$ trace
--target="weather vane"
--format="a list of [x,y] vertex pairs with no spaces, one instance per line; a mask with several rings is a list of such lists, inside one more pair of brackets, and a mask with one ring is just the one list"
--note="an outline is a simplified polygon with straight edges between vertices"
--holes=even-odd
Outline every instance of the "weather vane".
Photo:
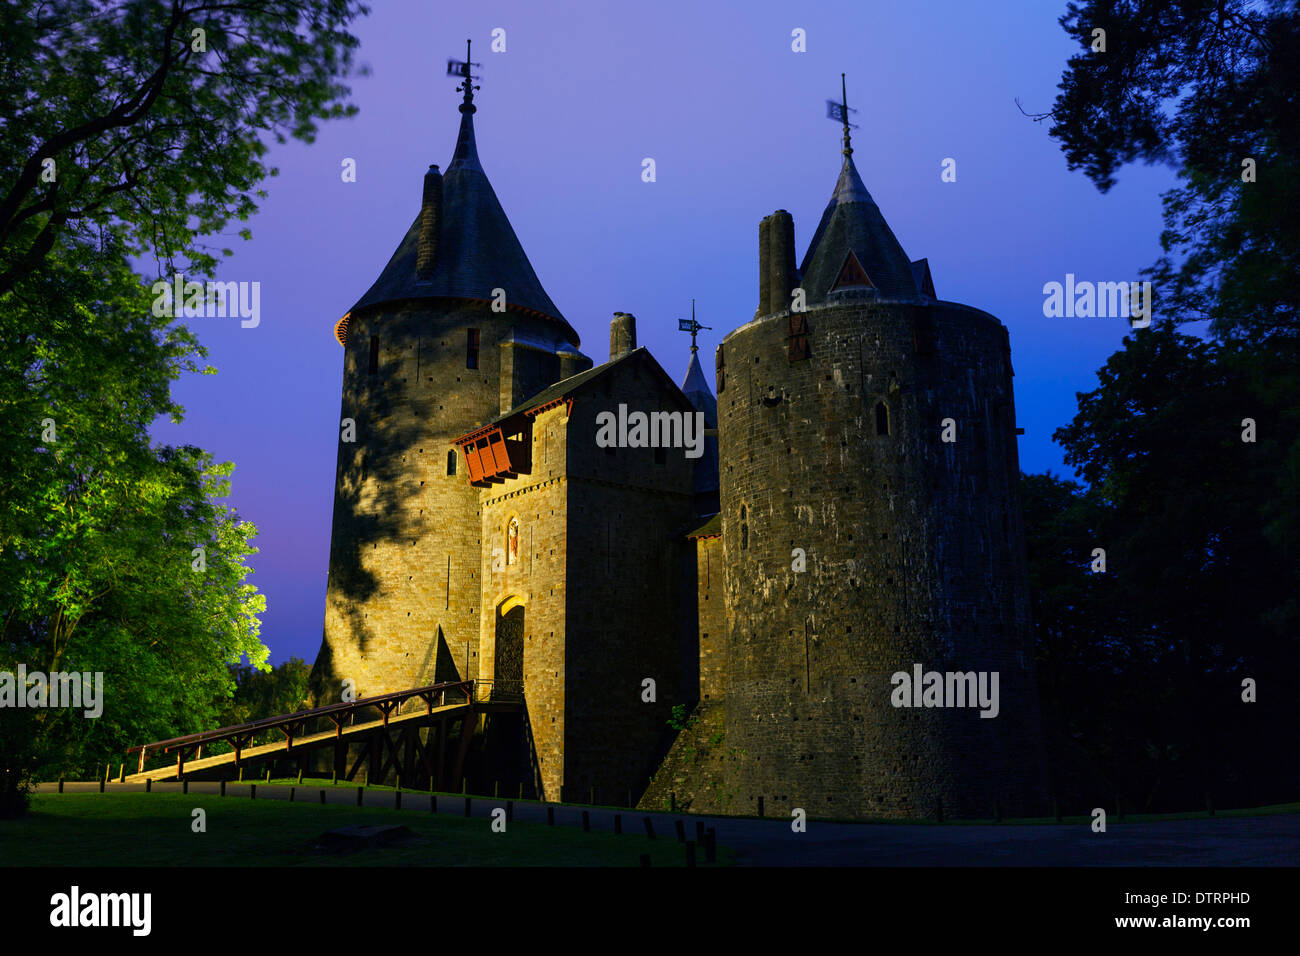
[[695,353],[699,350],[696,341],[696,335],[699,330],[704,329],[711,329],[711,327],[704,326],[697,322],[695,316],[695,300],[692,298],[692,314],[690,319],[679,319],[679,331],[689,331],[692,336],[691,352]]
[[845,74],[841,73],[842,87],[842,99],[839,104],[831,100],[827,100],[827,116],[838,121],[843,124],[843,155],[851,157],[852,151],[850,143],[850,128],[857,128],[856,124],[850,124],[848,115],[858,111],[847,107],[847,102],[845,80]]
[[449,59],[447,65],[447,75],[463,77],[463,83],[456,88],[456,92],[465,92],[464,103],[468,106],[472,106],[473,96],[473,91],[482,87],[472,84],[472,80],[478,78],[470,72],[472,67],[481,67],[481,63],[473,63],[470,58],[470,47],[471,41],[467,38],[467,53],[465,62]]

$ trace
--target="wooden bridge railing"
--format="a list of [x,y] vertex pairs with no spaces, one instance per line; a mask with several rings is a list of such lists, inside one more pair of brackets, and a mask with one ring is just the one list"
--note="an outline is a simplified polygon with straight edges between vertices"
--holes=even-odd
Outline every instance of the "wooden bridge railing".
[[340,737],[344,724],[354,720],[357,713],[367,707],[380,710],[384,726],[405,701],[418,697],[426,703],[426,713],[431,713],[434,706],[445,706],[447,691],[463,693],[467,704],[475,700],[474,680],[429,685],[315,708],[144,744],[128,748],[127,753],[139,753],[138,772],[143,772],[146,755],[152,753],[177,751],[177,774],[182,775],[184,762],[190,755],[200,751],[203,745],[227,740],[234,745],[236,765],[240,760],[240,755],[258,733],[273,729],[280,730],[287,739],[286,749],[291,749],[295,736],[302,736],[309,722],[324,718],[334,723],[336,737]]

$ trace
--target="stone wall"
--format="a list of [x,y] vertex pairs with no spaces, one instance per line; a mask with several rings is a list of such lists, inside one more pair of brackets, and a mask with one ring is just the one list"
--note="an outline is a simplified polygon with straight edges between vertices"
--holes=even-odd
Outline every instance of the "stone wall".
[[[365,309],[351,316],[345,351],[340,419],[355,420],[356,442],[340,442],[336,474],[329,577],[323,644],[313,675],[313,694],[319,703],[338,701],[342,680],[352,678],[359,697],[431,682],[477,676],[480,600],[479,494],[467,481],[463,456],[453,455],[455,474],[448,474],[454,438],[497,416],[500,401],[501,341],[517,329],[540,337],[552,334],[551,323],[511,312],[494,314],[488,305],[452,301]],[[478,329],[477,368],[467,368],[468,329]],[[377,339],[376,370],[371,372],[372,339]]]
[[[1021,524],[1016,496],[1018,473],[1008,344],[1004,328],[989,314],[950,303],[885,304],[867,300],[813,308],[806,315],[812,357],[790,362],[786,314],[750,322],[724,339],[726,380],[718,395],[726,600],[729,618],[726,717],[727,742],[743,754],[731,771],[742,809],[752,812],[761,794],[772,812],[798,806],[817,816],[930,817],[941,801],[947,815],[983,816],[1042,807],[1043,777]],[[982,719],[977,708],[894,708],[891,675],[917,664],[927,671],[998,671],[1000,716]],[[944,418],[955,420],[956,443],[940,441]],[[796,571],[801,548],[807,569]]]

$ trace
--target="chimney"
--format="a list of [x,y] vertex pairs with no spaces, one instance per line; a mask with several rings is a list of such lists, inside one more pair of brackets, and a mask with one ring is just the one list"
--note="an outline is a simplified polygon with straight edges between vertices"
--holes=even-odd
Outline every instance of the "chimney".
[[636,349],[636,321],[633,315],[622,312],[615,312],[610,328],[610,361],[614,360],[626,353]]
[[770,271],[771,264],[770,253],[770,230],[771,216],[761,219],[759,230],[759,239],[760,243],[759,258],[759,273],[760,293],[758,310],[757,315],[762,316],[771,314]]
[[788,311],[791,305],[791,294],[798,282],[797,269],[795,263],[793,218],[786,210],[777,210],[770,218],[769,259],[770,265],[769,303],[772,314]]
[[442,215],[442,193],[443,179],[438,166],[432,164],[424,178],[423,193],[417,251],[417,273],[420,279],[427,279],[432,275],[436,263]]

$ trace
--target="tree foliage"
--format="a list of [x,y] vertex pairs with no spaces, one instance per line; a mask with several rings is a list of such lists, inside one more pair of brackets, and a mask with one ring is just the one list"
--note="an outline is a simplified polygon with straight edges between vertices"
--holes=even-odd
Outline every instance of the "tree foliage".
[[277,172],[264,164],[268,138],[312,140],[319,120],[350,115],[355,109],[344,102],[357,41],[345,27],[368,8],[352,0],[124,0],[12,0],[0,7],[0,118],[0,295],[39,265],[65,234],[88,238],[98,229],[112,229],[130,254],[155,258],[159,263],[207,275],[217,260],[203,240],[256,212],[261,180]]
[[234,4],[203,0],[16,0],[0,7],[0,527],[0,670],[104,672],[102,716],[92,720],[73,710],[0,708],[0,772],[0,814],[21,809],[24,781],[34,773],[91,775],[129,745],[218,724],[243,673],[229,665],[268,670],[258,617],[266,601],[247,580],[255,528],[224,503],[233,465],[216,463],[199,448],[155,446],[148,430],[161,415],[178,421],[183,411],[170,396],[171,383],[185,373],[212,373],[192,332],[153,314],[149,280],[133,272],[133,256],[193,274],[210,273],[217,263],[205,240],[255,212],[260,182],[276,172],[265,164],[267,140],[312,139],[318,121],[351,114],[344,100],[356,42],[345,27],[366,8],[352,0],[251,0]]
[[[1114,185],[1120,167],[1135,161],[1168,163],[1176,168],[1182,184],[1164,196],[1163,256],[1151,269],[1161,312],[1183,322],[1209,319],[1217,335],[1261,342],[1284,340],[1293,352],[1300,337],[1300,138],[1300,10],[1292,0],[1093,0],[1070,3],[1060,23],[1084,48],[1068,62],[1052,112],[1051,134],[1058,139],[1071,169],[1082,169],[1103,192]],[[1092,30],[1105,29],[1106,50],[1092,51]]]

